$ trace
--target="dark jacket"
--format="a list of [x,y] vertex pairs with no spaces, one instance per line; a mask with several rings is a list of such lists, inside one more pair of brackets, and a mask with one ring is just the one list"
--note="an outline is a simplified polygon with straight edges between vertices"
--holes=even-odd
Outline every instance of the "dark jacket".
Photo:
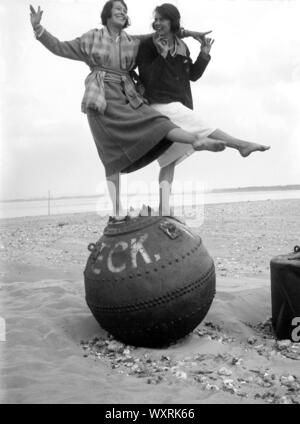
[[140,78],[145,90],[144,97],[148,99],[150,103],[161,103],[180,102],[188,108],[193,109],[193,103],[191,91],[190,81],[196,81],[201,77],[207,66],[210,60],[210,55],[201,52],[194,64],[190,57],[190,53],[187,47],[187,57],[177,54],[174,58],[169,54],[165,59],[159,54],[154,43],[152,38],[148,38],[140,44],[137,60]]

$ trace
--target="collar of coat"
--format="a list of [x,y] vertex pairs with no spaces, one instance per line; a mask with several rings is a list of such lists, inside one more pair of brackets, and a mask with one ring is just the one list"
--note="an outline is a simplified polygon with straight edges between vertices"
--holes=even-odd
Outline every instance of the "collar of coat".
[[[122,29],[119,35],[116,40],[117,41],[121,40],[119,41],[132,42],[133,40],[133,38],[123,30]],[[107,26],[103,26],[100,30],[104,39],[112,41],[115,41],[113,37],[110,34],[108,30]]]

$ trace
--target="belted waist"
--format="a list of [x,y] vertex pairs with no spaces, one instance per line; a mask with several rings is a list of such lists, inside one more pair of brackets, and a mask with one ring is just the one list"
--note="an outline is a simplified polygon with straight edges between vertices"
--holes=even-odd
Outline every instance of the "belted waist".
[[90,68],[92,72],[97,71],[99,71],[103,73],[104,77],[104,81],[109,81],[119,83],[124,82],[127,78],[131,78],[128,72],[126,71],[120,71],[112,69],[105,68],[100,66],[95,66]]
[[100,71],[111,74],[119,76],[128,76],[129,78],[129,73],[128,71],[116,70],[108,68],[106,68],[102,66],[91,66],[90,69],[92,72],[95,71]]
[[107,81],[118,83],[123,85],[124,90],[127,100],[134,109],[138,108],[144,101],[142,97],[137,92],[128,71],[116,70],[110,69],[100,66],[90,66],[91,73],[87,78],[85,83],[86,85],[86,89],[82,104],[82,110],[85,114],[88,108],[96,109],[103,114],[106,108],[106,104],[104,84]]

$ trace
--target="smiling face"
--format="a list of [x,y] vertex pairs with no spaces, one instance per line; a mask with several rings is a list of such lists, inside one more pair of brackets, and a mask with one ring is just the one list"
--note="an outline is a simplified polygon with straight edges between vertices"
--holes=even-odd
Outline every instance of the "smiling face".
[[162,17],[158,12],[155,12],[154,19],[153,27],[157,34],[161,36],[166,36],[170,34],[171,32],[171,21]]
[[127,10],[126,6],[120,1],[115,1],[111,10],[111,17],[107,19],[107,24],[120,28],[124,27],[128,19]]

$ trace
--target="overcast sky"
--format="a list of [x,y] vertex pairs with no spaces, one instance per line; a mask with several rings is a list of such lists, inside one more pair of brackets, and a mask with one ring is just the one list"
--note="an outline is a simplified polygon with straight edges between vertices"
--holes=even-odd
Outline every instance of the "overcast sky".
[[[241,138],[272,145],[272,151],[265,153],[257,153],[247,159],[242,159],[237,152],[230,149],[222,153],[196,153],[176,168],[177,180],[201,181],[209,188],[300,183],[300,33],[299,28],[300,2],[295,0],[179,0],[171,2],[179,7],[184,27],[196,30],[212,30],[215,41],[211,54],[212,59],[203,77],[192,85],[195,106],[209,123]],[[98,186],[105,178],[104,168],[98,156],[85,116],[80,110],[85,78],[90,71],[85,64],[57,57],[45,49],[33,36],[29,18],[29,0],[1,0],[0,6],[2,35],[0,71],[1,75],[1,199],[45,196],[50,189],[53,197],[66,194],[96,194]],[[100,25],[100,13],[105,1],[93,0],[44,0],[32,4],[44,10],[42,24],[53,34],[62,40],[72,39]],[[127,32],[134,34],[151,32],[152,13],[155,6],[163,3],[156,0],[127,0],[132,25]],[[155,163],[129,177],[133,180],[157,180],[159,166]],[[186,39],[194,60],[199,52],[199,44],[191,39]]]

